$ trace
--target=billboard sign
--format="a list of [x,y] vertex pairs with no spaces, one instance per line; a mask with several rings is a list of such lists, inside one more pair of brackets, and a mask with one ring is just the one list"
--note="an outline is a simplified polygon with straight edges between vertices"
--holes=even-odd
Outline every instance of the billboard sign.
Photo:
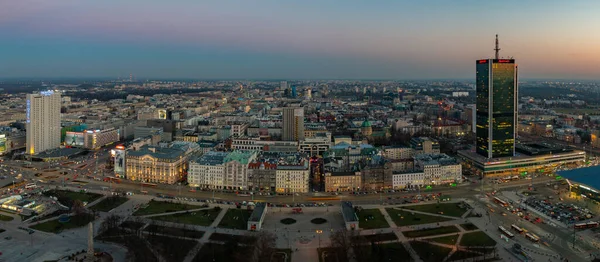
[[82,132],[74,132],[68,131],[70,132],[66,132],[65,139],[65,145],[69,146],[78,147],[83,147],[84,145],[84,133]]
[[7,139],[5,134],[0,134],[0,154],[5,153],[7,149],[6,144]]
[[114,169],[115,175],[117,175],[124,176],[125,172],[125,150],[121,149],[118,149],[118,146],[114,151]]
[[161,110],[158,110],[158,119],[166,119],[167,117],[167,111],[163,109],[159,109]]

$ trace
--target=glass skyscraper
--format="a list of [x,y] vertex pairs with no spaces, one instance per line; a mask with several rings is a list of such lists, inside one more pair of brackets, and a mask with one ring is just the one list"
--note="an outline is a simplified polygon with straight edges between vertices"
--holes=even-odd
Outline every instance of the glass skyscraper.
[[476,61],[476,90],[477,94],[476,105],[476,152],[481,155],[487,158],[507,157],[514,156],[515,145],[518,103],[517,104],[518,94],[517,66],[514,59],[484,59]]

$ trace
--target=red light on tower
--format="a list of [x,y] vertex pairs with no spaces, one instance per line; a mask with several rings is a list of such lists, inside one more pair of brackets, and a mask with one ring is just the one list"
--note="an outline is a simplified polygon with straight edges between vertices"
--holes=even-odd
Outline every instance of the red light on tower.
[[488,62],[488,60],[483,59],[481,60],[476,61],[479,63],[477,64],[487,64]]

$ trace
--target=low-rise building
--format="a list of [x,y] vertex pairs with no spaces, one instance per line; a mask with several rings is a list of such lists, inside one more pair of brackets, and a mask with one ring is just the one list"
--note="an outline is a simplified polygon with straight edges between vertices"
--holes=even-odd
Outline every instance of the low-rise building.
[[415,155],[420,154],[439,154],[440,152],[440,145],[438,141],[434,139],[426,137],[415,137],[410,139],[410,146],[413,150],[413,154]]
[[408,159],[412,157],[413,155],[413,150],[411,147],[399,146],[389,146],[391,147],[386,147],[383,149],[385,156],[389,159]]
[[351,191],[359,191],[362,186],[361,172],[329,172],[325,174],[325,191],[328,192]]
[[462,167],[456,160],[456,159],[445,154],[420,154],[415,156],[415,169],[418,170],[423,171],[424,175],[424,185],[436,185],[462,182]]
[[118,142],[120,138],[119,131],[118,129],[111,128],[103,130],[86,130],[83,135],[84,135],[84,148],[91,149],[98,149],[104,146]]

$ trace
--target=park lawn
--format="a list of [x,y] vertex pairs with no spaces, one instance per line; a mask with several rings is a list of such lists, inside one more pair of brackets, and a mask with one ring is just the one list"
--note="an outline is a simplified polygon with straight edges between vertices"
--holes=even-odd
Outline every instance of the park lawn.
[[[388,228],[389,225],[382,214],[379,209],[363,209],[356,213],[358,217],[359,223],[359,227],[363,229],[369,229]],[[368,218],[371,217],[371,219]]]
[[[57,197],[60,201],[65,198],[71,200],[71,201],[78,200],[82,202],[85,202],[90,203],[102,197],[102,195],[100,194],[85,192],[79,192],[64,190],[51,190],[43,193],[45,194],[43,195],[49,196],[53,196]],[[62,204],[66,204],[68,203],[64,203]]]
[[192,205],[172,202],[151,200],[145,207],[141,207],[132,215],[137,216],[156,214],[172,212],[188,210],[193,209],[197,209],[202,208],[202,206]]
[[188,224],[203,226],[210,226],[215,219],[221,211],[221,209],[216,210],[214,209],[208,209],[204,210],[194,211],[189,211],[184,213],[180,213],[162,216],[150,217],[153,219],[164,221],[177,223]]
[[375,245],[375,249],[377,252],[372,253],[374,261],[398,261],[397,259],[401,258],[400,262],[401,261],[413,261],[410,254],[404,247],[401,243],[396,242],[392,243],[381,244]]
[[443,217],[428,215],[421,214],[403,210],[399,210],[394,208],[386,208],[387,213],[388,213],[397,226],[406,226],[423,224],[443,222],[452,220],[453,219]]
[[463,208],[458,207],[458,203],[438,203],[434,204],[428,204],[424,205],[408,206],[402,208],[407,209],[423,212],[435,214],[441,214],[447,216],[460,217],[468,210]]
[[6,215],[0,214],[0,221],[10,221],[14,220],[14,217]]
[[443,226],[445,227],[440,227],[424,229],[419,230],[407,231],[403,231],[402,234],[408,238],[424,237],[429,236],[439,235],[459,232],[459,229],[454,226]]
[[467,223],[465,224],[460,224],[460,225],[465,231],[469,231],[478,230],[479,228],[473,224],[471,223]]
[[470,257],[471,258],[482,256],[482,254],[475,253],[461,250],[457,250],[456,252],[451,255],[447,261],[469,261]]
[[65,223],[61,223],[56,219],[44,222],[36,225],[30,226],[30,228],[37,230],[53,233],[58,233],[64,230],[72,229],[81,227],[86,225],[94,220],[94,216],[90,214],[81,214],[77,215],[71,216],[70,221]]
[[123,204],[128,201],[128,197],[116,196],[112,196],[106,198],[102,200],[98,203],[89,208],[90,209],[96,211],[107,212]]
[[424,242],[418,241],[409,241],[410,245],[424,262],[438,262],[443,260],[452,250],[452,249]]
[[240,246],[234,245],[220,244],[208,242],[203,245],[196,255],[192,260],[194,262],[203,262],[207,261],[218,262],[226,262],[239,261],[244,258],[247,258],[252,250],[250,246]]
[[474,232],[463,234],[463,236],[460,243],[461,246],[469,247],[478,246],[494,246],[496,245],[496,241],[491,238],[485,233],[481,231],[477,232]]
[[458,233],[457,235],[443,236],[445,237],[431,238],[427,240],[443,244],[451,245],[455,245],[458,239]]
[[248,228],[247,223],[250,216],[252,212],[251,210],[239,209],[228,209],[226,213],[220,222],[218,227],[225,228],[238,229],[245,230]]
[[166,261],[184,261],[185,258],[190,250],[192,250],[198,243],[197,241],[185,239],[155,235],[148,235],[146,238],[151,246],[162,255],[162,257],[166,259]]

